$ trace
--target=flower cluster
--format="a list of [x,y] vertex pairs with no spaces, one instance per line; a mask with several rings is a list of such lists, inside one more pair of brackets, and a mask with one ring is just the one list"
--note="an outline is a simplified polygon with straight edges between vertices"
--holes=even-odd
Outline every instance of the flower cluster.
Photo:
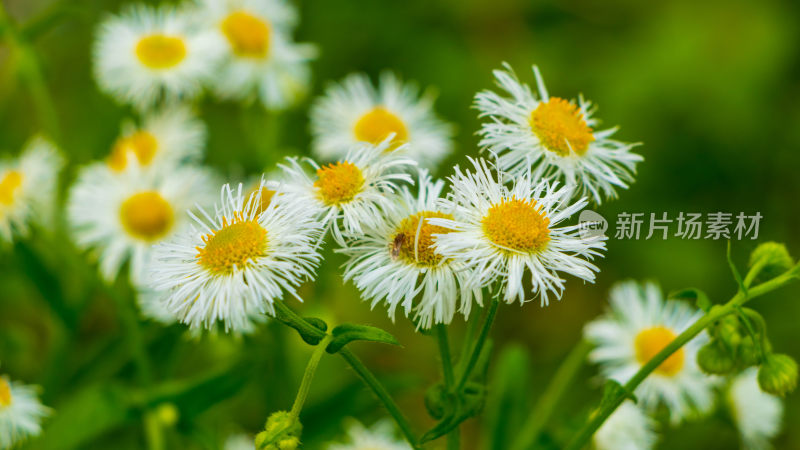
[[200,0],[176,6],[153,7],[137,5],[126,8],[119,15],[108,18],[99,28],[94,50],[94,72],[100,88],[123,102],[145,110],[160,102],[188,101],[195,98],[207,88],[220,98],[248,100],[258,98],[266,108],[283,109],[298,100],[305,92],[310,79],[308,63],[317,53],[313,45],[293,42],[291,35],[297,17],[294,9],[283,0]]

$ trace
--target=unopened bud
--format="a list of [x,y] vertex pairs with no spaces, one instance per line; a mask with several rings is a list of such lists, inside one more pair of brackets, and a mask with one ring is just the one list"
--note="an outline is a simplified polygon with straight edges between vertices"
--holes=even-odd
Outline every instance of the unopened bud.
[[798,365],[790,356],[783,354],[769,354],[758,371],[758,381],[762,391],[782,397],[791,392],[796,388],[798,377]]
[[790,269],[794,266],[794,262],[785,245],[780,243],[772,242],[766,242],[761,244],[751,253],[750,260],[750,267],[751,267],[763,260],[766,261],[759,278],[764,280],[768,280],[782,274]]
[[735,362],[729,351],[715,340],[706,344],[698,351],[697,358],[697,362],[702,371],[709,374],[718,374],[720,375],[730,373],[735,367]]
[[715,336],[725,348],[732,352],[734,352],[738,347],[742,339],[739,320],[735,315],[729,315],[722,318],[715,327]]
[[[265,425],[265,430],[257,435],[255,441],[256,448],[260,450],[294,450],[299,444],[299,437],[302,430],[302,426],[298,420],[292,417],[290,413],[286,411],[278,411],[270,415]],[[285,444],[285,448],[280,446]],[[294,447],[291,446],[294,441]]]
[[180,416],[179,411],[176,406],[172,403],[161,403],[156,409],[156,416],[161,423],[166,426],[170,427],[175,425],[179,419]]

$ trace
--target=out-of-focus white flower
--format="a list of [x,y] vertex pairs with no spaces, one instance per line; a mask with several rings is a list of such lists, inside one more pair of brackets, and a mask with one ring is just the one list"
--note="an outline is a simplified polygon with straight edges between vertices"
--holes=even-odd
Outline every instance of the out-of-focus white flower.
[[654,447],[657,437],[655,430],[656,423],[654,419],[650,418],[638,407],[629,400],[619,406],[597,431],[593,437],[594,449],[599,450],[648,450]]
[[[686,303],[672,300],[664,301],[658,286],[652,283],[638,284],[632,281],[616,284],[610,292],[610,309],[606,315],[587,324],[584,331],[585,337],[596,346],[589,356],[590,360],[599,364],[603,375],[624,384],[644,365],[679,335],[701,317],[702,313]],[[641,383],[634,393],[645,410],[651,411],[663,404],[668,408],[672,423],[676,424],[687,417],[708,412],[713,406],[713,388],[717,380],[702,373],[696,362],[697,352],[708,340],[707,334],[703,334],[694,338],[664,361],[660,366]]]
[[205,126],[187,107],[169,107],[153,112],[145,116],[140,127],[131,122],[124,123],[121,135],[114,144],[107,161],[110,168],[118,173],[135,166],[140,169],[170,170],[180,164],[198,162],[202,156],[205,144],[206,132]]
[[404,441],[395,437],[395,432],[392,423],[385,419],[374,424],[371,428],[366,428],[363,424],[353,419],[348,426],[348,442],[343,444],[341,443],[332,443],[327,446],[327,450],[411,450],[410,445]]
[[291,38],[291,26],[295,21],[296,15],[294,9],[284,0],[201,0],[197,13],[202,23],[214,32],[218,41],[226,49],[222,64],[214,79],[214,90],[221,98],[244,99],[258,97],[264,106],[270,109],[284,109],[306,94],[310,81],[310,71],[307,63],[317,55],[314,45],[293,42]]
[[605,242],[599,237],[581,239],[577,225],[558,226],[587,205],[585,199],[572,202],[572,191],[565,187],[559,188],[546,182],[533,182],[528,175],[514,180],[512,187],[507,187],[501,175],[492,170],[484,159],[472,160],[474,168],[473,172],[464,172],[457,166],[451,179],[451,194],[440,202],[439,211],[452,214],[454,218],[430,218],[429,223],[452,231],[434,236],[436,253],[464,264],[473,271],[477,283],[484,286],[497,283],[506,302],[525,301],[526,291],[522,281],[526,272],[530,274],[532,294],[540,297],[542,305],[547,305],[550,293],[560,299],[565,282],[559,274],[564,272],[592,283],[598,268],[588,261],[605,249]]
[[484,137],[480,143],[497,156],[498,168],[517,177],[532,170],[533,178],[562,181],[569,185],[578,185],[581,195],[588,193],[596,203],[616,197],[616,190],[626,188],[634,179],[636,164],[644,159],[632,151],[633,145],[611,139],[617,128],[598,131],[593,128],[599,124],[598,120],[592,117],[593,110],[591,103],[580,98],[577,104],[561,98],[549,96],[537,67],[533,67],[539,93],[538,98],[526,84],[519,82],[509,65],[505,65],[505,70],[494,71],[497,84],[509,96],[503,96],[491,91],[479,92],[475,98],[475,105],[481,116],[491,119],[483,125],[479,133]]
[[255,444],[254,437],[243,433],[231,435],[227,438],[224,444],[224,450],[255,450]]
[[37,387],[24,385],[18,382],[13,382],[4,376],[0,376],[0,448],[4,449],[11,448],[27,439],[28,437],[40,434],[42,420],[50,414],[50,409],[42,405],[38,398]]
[[0,161],[0,242],[10,242],[15,235],[27,236],[32,222],[46,225],[52,217],[54,206],[58,174],[63,165],[63,160],[53,144],[41,137],[35,137],[27,143],[21,155],[14,159]]
[[[482,305],[481,288],[472,281],[472,273],[461,264],[435,253],[433,247],[433,235],[446,233],[451,230],[429,223],[428,218],[450,218],[454,216],[438,210],[437,202],[441,195],[444,185],[443,181],[433,182],[427,172],[423,170],[419,174],[418,193],[413,195],[405,185],[398,194],[389,199],[398,207],[388,211],[378,227],[365,228],[365,235],[350,240],[341,251],[350,257],[345,267],[345,280],[352,279],[365,297],[371,300],[373,307],[382,301],[387,304],[389,315],[393,318],[396,307],[400,306],[407,317],[415,311],[414,318],[421,328],[430,328],[433,324],[450,323],[457,309],[468,317],[473,300]],[[419,303],[414,306],[414,300],[419,295]]]
[[306,204],[314,205],[319,212],[322,223],[330,228],[334,238],[340,245],[344,243],[344,235],[359,236],[363,234],[365,228],[378,228],[385,215],[396,206],[386,195],[398,191],[397,183],[402,181],[411,182],[410,176],[400,171],[416,164],[414,161],[400,154],[385,152],[391,144],[388,139],[377,146],[369,144],[356,144],[345,158],[335,163],[320,166],[310,158],[306,160],[315,172],[312,176],[307,173],[296,158],[287,158],[287,164],[280,166],[285,170],[286,190]]
[[215,206],[216,213],[212,215],[201,209],[190,213],[195,222],[190,229],[156,246],[156,253],[152,267],[152,288],[160,292],[169,311],[189,326],[210,328],[218,321],[223,322],[226,330],[240,331],[249,328],[251,315],[259,314],[274,314],[273,302],[281,300],[285,291],[297,298],[295,290],[300,283],[312,278],[320,257],[317,247],[323,227],[316,217],[316,211],[305,202],[281,192],[275,193],[267,205],[262,205],[260,188],[246,198],[241,183],[236,190],[227,185],[222,186],[220,203]]
[[772,448],[769,440],[775,437],[780,432],[783,413],[783,405],[779,398],[761,391],[757,379],[757,368],[752,367],[745,370],[733,379],[727,393],[727,402],[740,434],[743,448],[750,450],[766,450]]
[[199,94],[204,83],[213,75],[224,48],[211,31],[195,26],[187,13],[168,6],[163,6],[156,9],[142,5],[125,8],[119,16],[110,17],[100,25],[94,48],[94,73],[100,88],[124,103],[128,103],[142,109],[152,106],[158,101],[188,100]]
[[340,83],[329,86],[324,96],[317,100],[311,110],[311,128],[314,135],[313,151],[322,160],[336,160],[345,156],[354,143],[365,142],[377,145],[391,136],[391,147],[387,150],[401,150],[424,166],[432,168],[452,151],[452,126],[438,119],[433,110],[433,99],[431,95],[420,96],[417,87],[410,83],[404,83],[390,72],[382,74],[378,88],[374,87],[366,75],[353,73]]
[[70,223],[78,245],[84,248],[89,248],[98,254],[101,274],[108,280],[113,280],[126,260],[130,259],[130,275],[132,283],[139,285],[144,283],[145,267],[152,262],[154,244],[187,229],[190,223],[185,211],[197,205],[208,205],[213,203],[215,178],[207,170],[184,166],[172,169],[169,173],[144,173],[133,169],[117,174],[105,164],[95,163],[83,169],[71,189],[67,210]]

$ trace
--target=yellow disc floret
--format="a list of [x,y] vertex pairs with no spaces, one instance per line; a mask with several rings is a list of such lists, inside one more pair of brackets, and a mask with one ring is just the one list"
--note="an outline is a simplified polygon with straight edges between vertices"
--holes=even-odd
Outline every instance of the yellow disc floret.
[[345,161],[321,167],[316,171],[318,178],[314,183],[318,193],[323,202],[328,206],[337,205],[351,201],[356,195],[362,191],[365,181],[364,177],[360,169],[355,164]]
[[541,102],[536,109],[530,113],[530,126],[541,142],[547,149],[561,156],[567,156],[572,151],[579,155],[585,154],[591,142],[595,140],[591,129],[587,124],[578,106],[564,99],[551,97],[548,102]]
[[145,191],[133,195],[124,201],[120,209],[120,214],[122,225],[129,234],[136,238],[148,241],[155,241],[162,237],[171,229],[174,219],[174,214],[170,203],[157,192],[153,191]]
[[156,153],[158,146],[158,141],[152,134],[146,131],[140,130],[128,136],[122,137],[115,143],[108,160],[109,167],[117,171],[122,171],[127,167],[128,157],[131,154],[136,157],[140,165],[145,166],[151,163]]
[[0,180],[0,204],[11,205],[14,201],[14,197],[15,191],[19,188],[22,183],[23,177],[21,172],[15,170],[7,171]]
[[4,377],[0,377],[0,408],[11,406],[12,398],[10,386],[8,382]]
[[140,62],[145,66],[152,69],[168,69],[174,67],[185,59],[187,52],[186,46],[182,37],[171,36],[160,34],[151,34],[139,40],[135,49],[136,54]]
[[530,253],[534,253],[543,249],[549,241],[549,228],[550,221],[534,200],[522,200],[512,197],[490,207],[486,215],[482,220],[482,228],[487,237],[495,244],[502,249]]
[[231,45],[234,54],[244,57],[259,58],[265,57],[268,53],[270,41],[270,25],[264,20],[244,11],[235,11],[226,17],[221,24],[221,29]]
[[[664,326],[655,326],[641,331],[636,336],[634,344],[636,357],[639,363],[645,364],[676,338],[676,334],[672,331]],[[669,376],[675,375],[682,369],[684,362],[684,351],[682,347],[662,362],[656,370],[658,373]]]
[[438,265],[442,259],[441,255],[435,253],[432,246],[434,234],[443,234],[450,233],[450,229],[440,226],[431,224],[425,219],[434,218],[441,218],[452,219],[453,215],[434,211],[423,211],[412,215],[402,220],[395,233],[390,244],[390,250],[394,258],[400,257],[407,262],[421,266],[430,267]]
[[378,106],[361,116],[354,126],[354,133],[357,140],[374,144],[378,144],[385,140],[392,133],[394,133],[391,143],[391,150],[408,141],[408,131],[404,122],[396,115],[383,107]]
[[245,220],[237,213],[230,223],[223,217],[221,228],[203,237],[204,245],[197,247],[199,263],[214,274],[229,274],[233,272],[234,268],[243,269],[248,263],[265,254],[267,247],[267,232],[255,219]]

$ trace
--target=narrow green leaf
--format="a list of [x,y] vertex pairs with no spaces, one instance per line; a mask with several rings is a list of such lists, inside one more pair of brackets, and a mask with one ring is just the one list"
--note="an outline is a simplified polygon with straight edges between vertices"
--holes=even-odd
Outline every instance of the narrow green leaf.
[[726,255],[729,266],[734,277],[740,289],[746,296],[748,291],[738,270],[732,258],[731,253],[731,243],[732,242],[728,241]]
[[389,333],[379,328],[364,325],[350,324],[343,324],[334,328],[331,333],[333,338],[325,350],[332,354],[336,353],[349,343],[358,340],[384,343],[394,345],[399,345],[399,342]]

